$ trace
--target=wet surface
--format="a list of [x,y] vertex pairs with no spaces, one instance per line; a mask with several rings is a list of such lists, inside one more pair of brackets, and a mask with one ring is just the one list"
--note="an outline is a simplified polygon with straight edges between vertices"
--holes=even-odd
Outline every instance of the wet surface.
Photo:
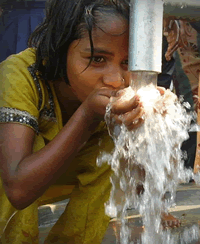
[[[179,186],[177,190],[176,201],[176,206],[169,210],[173,215],[181,219],[181,226],[172,230],[172,234],[177,243],[184,244],[200,244],[200,240],[197,236],[194,241],[190,238],[193,234],[193,237],[196,230],[195,235],[199,235],[200,215],[200,187],[195,185],[193,182],[189,184],[183,184]],[[40,244],[44,243],[44,240],[48,233],[51,228],[57,220],[64,210],[66,205],[68,201],[58,202],[54,204],[46,205],[39,208],[39,218],[40,240]],[[135,210],[131,209],[132,210],[128,210],[128,217],[129,226],[131,226],[132,232],[131,239],[136,243],[140,240],[140,236],[143,230],[142,222],[141,218]],[[118,233],[117,231],[120,227],[119,223],[115,220],[111,220],[108,228],[104,238],[101,244],[116,244],[116,238],[118,238]],[[190,239],[186,242],[183,240],[188,238]]]

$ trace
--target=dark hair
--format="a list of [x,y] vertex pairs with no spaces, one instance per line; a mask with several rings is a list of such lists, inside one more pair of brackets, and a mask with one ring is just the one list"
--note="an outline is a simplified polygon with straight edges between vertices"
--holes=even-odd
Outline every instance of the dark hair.
[[99,15],[96,13],[103,13],[106,11],[110,11],[113,13],[119,14],[128,20],[129,16],[129,0],[49,0],[46,9],[46,17],[44,21],[33,33],[30,37],[28,45],[36,48],[36,61],[35,68],[41,78],[45,80],[55,80],[61,77],[65,78],[66,82],[68,82],[66,68],[66,55],[70,44],[75,40],[80,39],[85,31],[88,31],[91,47],[91,56],[93,56],[92,30],[94,26],[98,24]]

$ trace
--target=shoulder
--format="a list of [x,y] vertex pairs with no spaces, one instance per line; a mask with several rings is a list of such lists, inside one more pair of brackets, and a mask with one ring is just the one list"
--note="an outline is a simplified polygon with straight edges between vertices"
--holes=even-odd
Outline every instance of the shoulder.
[[19,75],[20,73],[25,74],[27,74],[29,71],[29,67],[32,66],[35,62],[36,61],[36,57],[35,50],[29,48],[17,54],[9,56],[7,59],[0,63],[0,74],[1,78],[5,77],[5,78],[14,76],[17,74]]
[[28,48],[23,51],[17,54],[14,54],[10,56],[2,62],[0,64],[0,68],[4,68],[9,65],[12,64],[18,66],[18,68],[24,68],[29,66],[34,63],[35,63],[36,59],[36,50],[33,48]]
[[[35,63],[35,51],[32,49],[26,49],[26,50],[16,55],[12,55],[0,64],[0,122],[8,122],[13,120],[15,122],[19,122],[24,119],[24,124],[28,125],[29,121],[33,121],[31,123],[35,130],[37,130],[37,120],[39,116],[38,106],[40,101],[37,86],[32,75],[30,71],[30,67]],[[6,120],[6,114],[12,116]]]
[[[53,86],[50,82],[46,82],[38,77],[37,73],[34,68],[36,59],[35,49],[26,49],[26,50],[18,54],[11,56],[4,61],[0,65],[0,122],[4,122],[6,120],[1,118],[1,113],[2,111],[2,116],[6,117],[6,113],[10,114],[12,109],[12,117],[14,113],[16,118],[20,117],[20,119],[28,117],[30,122],[31,117],[35,122],[34,126],[31,124],[35,131],[38,131],[38,126],[40,131],[47,131],[47,127],[49,128],[54,126],[57,133],[58,130],[57,125],[56,111],[60,111],[56,96],[54,92]],[[59,121],[59,126],[62,127],[60,119]]]
[[0,82],[1,84],[6,83],[7,85],[12,83],[16,85],[17,85],[18,82],[19,84],[27,82],[32,82],[32,76],[30,71],[32,66],[34,65],[36,59],[35,50],[33,49],[26,49],[26,50],[14,55],[9,56],[7,59],[0,63]]

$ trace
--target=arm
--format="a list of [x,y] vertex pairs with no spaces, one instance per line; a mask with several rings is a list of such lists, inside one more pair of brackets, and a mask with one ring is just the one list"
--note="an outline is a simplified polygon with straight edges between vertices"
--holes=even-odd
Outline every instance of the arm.
[[88,139],[102,118],[105,112],[105,108],[113,91],[109,89],[100,89],[100,91],[94,91],[82,104],[73,115],[68,122],[56,137],[51,142],[38,152],[32,153],[35,134],[31,128],[16,124],[0,124],[0,154],[1,162],[0,166],[1,174],[6,193],[13,206],[18,209],[22,209],[34,202],[37,198],[41,196],[48,187],[67,170],[82,144]]

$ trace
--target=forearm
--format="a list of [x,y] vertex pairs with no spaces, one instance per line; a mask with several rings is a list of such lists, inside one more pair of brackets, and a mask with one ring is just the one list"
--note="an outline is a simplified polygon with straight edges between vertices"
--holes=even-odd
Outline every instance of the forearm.
[[[74,114],[68,122],[54,139],[41,150],[26,157],[19,163],[10,180],[7,188],[8,194],[13,194],[13,190],[14,188],[17,195],[11,198],[16,198],[20,204],[19,208],[24,208],[30,204],[43,194],[45,190],[69,168],[72,161],[76,155],[78,151],[85,141],[87,141],[90,136],[98,124],[98,122],[94,122],[86,116],[85,116],[84,112],[80,107]],[[12,193],[8,192],[12,190]]]

